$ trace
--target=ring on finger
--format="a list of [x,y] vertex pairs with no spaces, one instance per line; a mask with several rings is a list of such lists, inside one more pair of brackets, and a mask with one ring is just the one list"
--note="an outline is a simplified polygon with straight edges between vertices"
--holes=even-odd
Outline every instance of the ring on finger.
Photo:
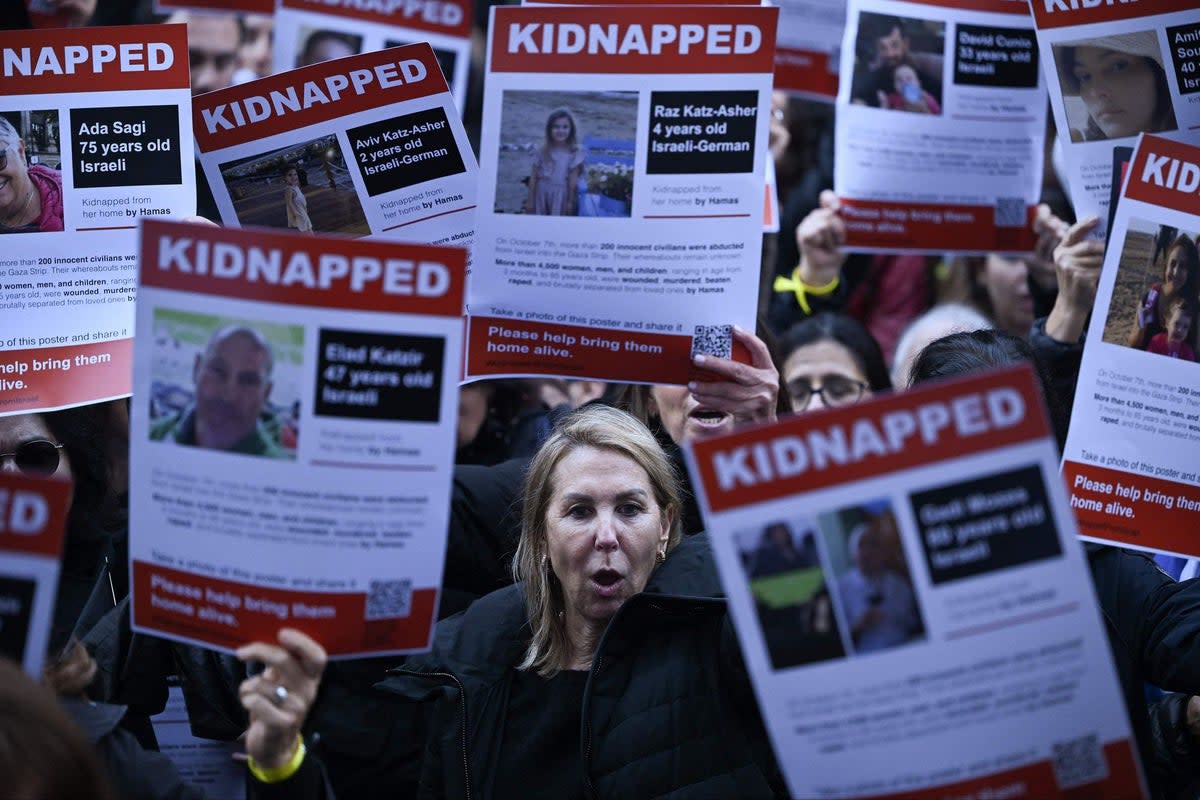
[[270,696],[270,698],[276,707],[282,707],[285,703],[289,695],[289,692],[287,688],[281,685],[276,685]]

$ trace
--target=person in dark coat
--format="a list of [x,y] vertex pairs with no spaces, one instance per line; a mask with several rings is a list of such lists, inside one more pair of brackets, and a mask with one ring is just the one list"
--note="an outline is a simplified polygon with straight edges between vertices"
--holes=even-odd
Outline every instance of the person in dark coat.
[[520,583],[477,600],[467,611],[439,625],[432,653],[411,659],[380,685],[384,690],[431,706],[431,728],[418,796],[423,798],[508,797],[530,791],[529,778],[535,774],[541,796],[619,798],[654,796],[768,798],[785,796],[728,618],[705,536],[680,537],[680,502],[671,465],[650,432],[630,415],[599,405],[576,411],[550,438],[531,464],[524,491],[522,535],[513,566]]
[[[1162,788],[1167,778],[1162,764],[1174,762],[1170,755],[1157,750],[1151,732],[1143,685],[1147,683],[1188,696],[1200,694],[1200,579],[1177,582],[1159,568],[1147,554],[1087,542],[1084,548],[1138,749],[1154,798],[1167,797]],[[953,334],[931,343],[917,356],[912,368],[912,384],[1026,362],[1036,367],[1050,411],[1061,407],[1041,363],[1027,341],[998,331],[986,330]],[[1059,441],[1065,440],[1065,430],[1058,432]]]

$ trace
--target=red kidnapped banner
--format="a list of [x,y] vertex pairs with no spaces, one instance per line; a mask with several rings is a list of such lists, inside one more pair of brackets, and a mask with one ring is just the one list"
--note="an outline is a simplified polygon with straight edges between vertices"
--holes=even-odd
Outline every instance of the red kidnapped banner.
[[274,641],[280,627],[294,627],[317,639],[331,656],[424,648],[428,643],[436,611],[437,589],[431,588],[413,589],[408,617],[363,620],[368,597],[364,591],[343,593],[278,589],[218,579],[135,561],[131,564],[134,625],[151,627],[232,650],[255,640]]
[[189,60],[185,25],[157,25],[53,29],[32,33],[26,30],[0,32],[0,96],[7,95],[186,88],[190,86]]
[[281,0],[281,7],[301,11],[308,11],[367,21],[383,25],[404,27],[466,38],[470,38],[473,20],[473,4],[468,0],[385,0],[373,3],[364,3],[359,0]]
[[693,443],[695,459],[712,511],[720,511],[868,478],[877,473],[891,472],[1045,437],[1050,435],[1036,378],[1029,367],[1019,367],[975,377],[949,381],[847,407],[793,417],[777,424]]
[[1182,11],[1191,11],[1196,9],[1195,0],[1030,0],[1037,27],[1041,29],[1051,29],[1069,26],[1134,19]]
[[527,72],[609,74],[661,73],[666,74],[694,74],[771,73],[773,66],[778,8],[758,6],[687,8],[653,5],[634,7],[605,7],[600,14],[596,7],[497,7],[493,9],[491,51],[493,72]]
[[1125,187],[1125,197],[1194,215],[1200,215],[1200,148],[1151,135],[1144,135],[1136,153]]
[[72,486],[70,480],[32,477],[20,473],[6,470],[0,473],[0,553],[13,552],[58,558],[62,549],[67,513],[71,500]]
[[210,152],[386,105],[450,91],[429,43],[419,43],[324,62],[202,95],[193,99],[193,123],[196,143],[201,152]]
[[1027,206],[1024,226],[1002,227],[995,224],[996,210],[990,206],[906,203],[843,198],[841,214],[847,226],[847,244],[853,247],[893,249],[1025,252],[1032,251],[1037,241],[1032,228],[1037,206]]
[[260,229],[236,229],[146,219],[141,230],[141,284],[149,286],[294,305],[458,317],[462,314],[467,252],[459,248],[313,236]]

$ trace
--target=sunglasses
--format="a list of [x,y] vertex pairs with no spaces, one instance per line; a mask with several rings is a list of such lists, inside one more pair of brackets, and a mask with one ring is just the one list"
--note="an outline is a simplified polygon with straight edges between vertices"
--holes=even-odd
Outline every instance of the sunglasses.
[[33,440],[21,444],[12,452],[0,453],[0,464],[7,458],[12,458],[17,469],[24,474],[46,476],[53,474],[58,470],[61,459],[60,450],[65,446],[46,440]]

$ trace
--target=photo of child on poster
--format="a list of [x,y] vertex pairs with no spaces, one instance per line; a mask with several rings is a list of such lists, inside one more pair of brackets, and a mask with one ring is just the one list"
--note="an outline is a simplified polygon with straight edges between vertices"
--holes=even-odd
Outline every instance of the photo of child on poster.
[[775,521],[759,529],[743,532],[737,536],[738,549],[755,607],[757,617],[773,668],[777,670],[846,656],[825,575],[819,558],[814,527],[805,521]]
[[154,314],[155,354],[151,371],[152,376],[150,440],[276,459],[295,459],[298,444],[304,332],[303,326],[249,321],[159,307]]
[[1162,53],[1156,30],[1148,30],[1100,37],[1076,42],[1053,45],[1054,58],[1063,92],[1063,99],[1072,142],[1084,142],[1133,137],[1142,132],[1154,133],[1178,130]]
[[818,516],[834,578],[834,592],[841,616],[848,630],[854,653],[860,655],[882,651],[923,639],[925,632],[895,516],[889,501],[881,500]]
[[1197,245],[1197,233],[1132,217],[1122,248],[1109,313],[1104,330],[1103,341],[1186,361],[1195,361],[1200,305],[1200,249]]
[[241,224],[291,229],[306,233],[339,233],[352,236],[366,236],[370,230],[336,135],[328,136],[220,165],[221,174],[229,193],[238,220]]
[[64,211],[61,166],[60,130],[57,110],[0,112],[0,182],[0,234],[64,231]]
[[945,43],[945,22],[897,17],[863,11],[860,15],[856,43],[852,103],[883,109],[938,115],[942,114],[942,83]]
[[629,217],[632,198],[638,95],[634,92],[563,92],[505,91],[502,104],[500,152],[498,158],[495,212],[559,216]]

